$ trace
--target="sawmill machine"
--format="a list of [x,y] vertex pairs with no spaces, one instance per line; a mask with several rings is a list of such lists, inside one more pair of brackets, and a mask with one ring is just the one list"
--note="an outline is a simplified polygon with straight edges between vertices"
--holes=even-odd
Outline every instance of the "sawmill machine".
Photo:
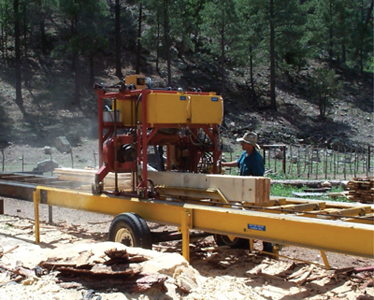
[[[153,162],[153,167],[159,171],[166,171],[196,173],[219,173],[218,162],[223,149],[219,134],[219,126],[223,120],[223,98],[214,92],[204,92],[199,89],[185,90],[178,88],[177,90],[152,88],[150,79],[142,75],[130,75],[116,85],[108,86],[96,83],[95,87],[98,99],[99,159],[99,169],[95,176],[95,181],[92,186],[93,194],[108,193],[134,195],[143,198],[149,198],[154,192],[154,186],[147,174],[151,157]],[[132,191],[120,191],[118,187],[118,173],[131,173]],[[113,191],[105,191],[103,181],[110,171],[115,174],[115,186]]]

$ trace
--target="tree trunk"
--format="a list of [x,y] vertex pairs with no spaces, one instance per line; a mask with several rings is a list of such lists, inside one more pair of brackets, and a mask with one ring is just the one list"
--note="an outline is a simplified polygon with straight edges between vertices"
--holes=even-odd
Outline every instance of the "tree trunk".
[[30,77],[28,65],[28,55],[27,32],[28,34],[27,26],[28,22],[27,21],[27,2],[24,2],[23,5],[24,5],[23,14],[23,26],[24,46],[24,78],[25,86],[28,87],[29,87],[30,79]]
[[24,111],[23,104],[22,92],[21,88],[21,82],[22,78],[21,73],[21,59],[20,38],[20,29],[19,8],[19,0],[14,0],[13,4],[14,6],[15,28],[14,27],[15,33],[15,43],[16,65],[16,104],[19,106],[22,111]]
[[1,45],[2,59],[4,63],[5,66],[5,60],[6,62],[5,57],[6,41],[5,36],[4,23],[1,23]]
[[160,74],[159,65],[159,51],[160,33],[160,12],[158,9],[157,14],[157,31],[156,48],[156,71],[159,75]]
[[43,55],[46,55],[47,53],[47,42],[45,30],[45,14],[43,13],[39,24],[40,32],[41,44],[41,48]]
[[[72,54],[72,71],[74,72],[75,76],[75,83],[74,100],[73,104],[80,106],[80,73],[79,54],[79,50],[75,49],[73,49]],[[73,38],[76,34],[76,27],[78,23],[78,19],[77,15],[74,15],[71,21],[71,35]]]
[[80,106],[80,83],[81,85],[80,76],[80,67],[79,56],[77,52],[74,56],[75,62],[75,82],[74,103],[75,104],[79,106]]
[[[334,44],[333,41],[333,27],[330,23],[329,28],[329,58],[330,66],[332,66],[334,52],[333,51]],[[332,9],[332,2],[330,1],[329,13],[330,21],[332,24],[332,21],[331,21],[333,16],[331,15],[333,14]]]
[[[294,186],[299,188],[303,187],[316,188],[320,188],[325,181],[326,183],[326,180],[310,180],[297,179],[293,180],[271,180],[271,185],[274,184],[289,185]],[[342,181],[338,180],[329,180],[328,182],[333,186],[338,186],[340,185]]]
[[117,0],[115,2],[115,31],[116,51],[116,75],[119,79],[123,79],[121,64],[121,31],[120,12],[120,2],[121,1]]
[[257,102],[257,98],[254,85],[253,67],[253,53],[252,46],[250,43],[249,48],[249,63],[250,79],[250,83],[252,96],[252,100],[253,102]]
[[226,82],[225,73],[225,27],[224,18],[222,18],[221,37],[221,78],[221,86],[222,84],[221,94],[224,98],[225,95],[225,80]]
[[274,20],[274,0],[270,0],[270,95],[271,101],[270,108],[275,111],[277,111],[276,97],[275,88],[275,52],[274,41],[275,37]]
[[333,29],[331,25],[330,24],[329,33],[329,58],[330,66],[332,66],[334,52],[333,51]]
[[[366,19],[364,24],[366,28],[369,23],[371,19],[371,15],[374,7],[374,0],[372,0],[371,4],[367,11]],[[356,49],[355,50],[354,55],[356,58],[359,53],[359,51],[361,47],[361,45],[357,45]]]
[[140,67],[141,49],[141,35],[142,17],[142,3],[140,3],[139,13],[138,28],[138,32],[137,47],[137,51],[136,68],[136,74],[140,74]]
[[93,86],[95,82],[94,63],[94,56],[92,53],[89,57],[89,71],[90,77],[89,75],[90,80],[89,83],[91,87]]
[[167,66],[168,86],[171,86],[171,61],[170,42],[170,28],[168,12],[168,5],[167,0],[164,0],[164,30],[165,38],[164,36],[167,60]]
[[342,57],[341,61],[344,65],[346,62],[346,50],[345,43],[343,40],[341,47],[342,54],[341,52]]
[[4,11],[1,15],[1,17],[3,21],[1,24],[1,38],[2,36],[1,42],[2,52],[2,56],[4,63],[4,65],[7,69],[8,65],[8,51],[7,47],[8,39],[8,33],[7,26],[8,28],[9,17],[10,13],[8,9],[8,3],[6,2],[4,6]]

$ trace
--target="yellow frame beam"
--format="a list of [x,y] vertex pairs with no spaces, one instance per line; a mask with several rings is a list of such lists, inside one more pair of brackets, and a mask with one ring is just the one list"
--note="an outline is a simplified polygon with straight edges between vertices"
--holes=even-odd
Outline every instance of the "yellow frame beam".
[[[194,229],[206,232],[228,235],[244,238],[259,239],[279,244],[291,245],[371,258],[374,254],[374,226],[366,224],[351,223],[333,220],[327,220],[315,218],[309,218],[291,215],[239,210],[230,208],[224,208],[190,204],[170,201],[150,200],[145,200],[137,198],[130,198],[107,195],[95,195],[69,190],[57,189],[46,187],[37,187],[34,196],[34,202],[36,206],[40,203],[87,211],[95,212],[114,216],[126,212],[133,212],[139,215],[144,219],[148,221],[180,227],[183,238],[183,254],[185,258],[189,259],[189,230]],[[37,214],[37,207],[34,212]]]

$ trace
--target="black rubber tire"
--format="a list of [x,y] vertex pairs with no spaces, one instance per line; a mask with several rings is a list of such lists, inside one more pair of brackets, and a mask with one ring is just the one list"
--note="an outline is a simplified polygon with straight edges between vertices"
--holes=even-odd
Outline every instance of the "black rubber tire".
[[123,213],[115,217],[112,222],[109,229],[109,240],[111,241],[123,243],[124,245],[132,247],[138,247],[146,249],[152,249],[152,236],[148,226],[144,219],[138,215],[134,213]]
[[230,240],[228,236],[224,235],[215,234],[214,237],[215,241],[218,246],[230,246],[231,248],[248,249],[250,248],[249,240],[247,239],[240,238],[236,238],[232,241]]

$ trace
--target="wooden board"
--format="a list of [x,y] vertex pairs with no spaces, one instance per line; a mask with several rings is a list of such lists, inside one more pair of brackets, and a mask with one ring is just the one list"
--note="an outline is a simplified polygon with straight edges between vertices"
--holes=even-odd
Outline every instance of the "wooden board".
[[[87,183],[92,184],[95,179],[95,175],[97,171],[96,169],[83,169],[61,168],[55,168],[54,171],[54,175],[60,179],[63,180],[73,181]],[[119,189],[124,190],[131,189],[131,173],[118,173],[118,185]],[[105,177],[104,182],[105,188],[114,187],[115,185],[115,173],[110,173]]]
[[[171,187],[180,187],[200,189],[207,189],[211,188],[220,190],[228,201],[242,202],[259,203],[269,202],[270,197],[270,179],[265,177],[236,176],[224,175],[202,174],[167,172],[156,172],[148,171],[148,177],[157,185],[163,185]],[[90,184],[94,182],[95,175],[97,170],[92,169],[88,170],[84,169],[58,168],[54,170],[54,175],[63,180],[82,182]],[[121,190],[131,189],[131,173],[118,173],[118,185]],[[114,186],[114,173],[109,173],[104,180],[104,185],[106,188]]]
[[152,180],[157,185],[163,185],[171,187],[180,187],[200,189],[210,189],[208,188],[219,189],[227,200],[238,202],[263,203],[269,201],[270,197],[270,179],[265,177],[237,176],[224,175],[202,174],[167,172],[148,172],[148,178]]
[[348,198],[350,201],[366,203],[370,203],[370,204],[374,203],[374,179],[373,177],[369,177],[367,178],[354,178],[353,180],[349,181],[347,185],[349,189],[349,193]]

